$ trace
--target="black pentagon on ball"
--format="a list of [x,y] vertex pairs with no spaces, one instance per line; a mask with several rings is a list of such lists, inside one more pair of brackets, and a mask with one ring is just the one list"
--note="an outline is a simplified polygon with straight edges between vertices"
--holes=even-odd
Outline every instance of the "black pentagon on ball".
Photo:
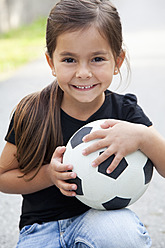
[[85,127],[76,132],[76,134],[72,137],[70,141],[72,148],[73,149],[77,146],[81,144],[82,142],[83,144],[82,138],[86,135],[90,133],[93,127]]
[[145,185],[149,183],[151,180],[153,173],[153,164],[151,160],[149,159],[148,159],[143,169],[144,170],[145,180]]
[[102,204],[105,209],[108,210],[112,210],[119,209],[127,207],[131,200],[132,199],[126,198],[128,199],[124,198],[121,198],[116,196],[116,197],[111,200],[108,201]]
[[[116,155],[112,155],[98,166],[98,172],[99,172],[105,175],[114,179],[117,179],[127,167],[128,165],[127,161],[123,158],[119,164],[112,173],[108,174],[106,171],[109,166],[112,162],[115,156]],[[101,155],[102,152],[101,151],[99,155]]]
[[75,190],[76,194],[79,195],[84,195],[83,192],[82,185],[82,181],[78,176],[74,179],[71,179],[67,180],[68,183],[72,183],[77,185],[77,190]]

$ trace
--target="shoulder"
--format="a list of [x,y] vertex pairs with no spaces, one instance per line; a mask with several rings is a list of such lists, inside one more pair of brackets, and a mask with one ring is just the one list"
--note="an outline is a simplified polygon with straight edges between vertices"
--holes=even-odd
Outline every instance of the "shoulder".
[[137,104],[137,99],[136,95],[129,93],[125,94],[121,94],[117,93],[107,90],[105,94],[106,94],[106,101],[110,102],[113,106],[121,108],[126,108],[132,106],[136,106]]
[[151,122],[149,119],[146,115],[143,110],[138,104],[138,100],[136,95],[131,93],[124,94],[120,94],[109,91],[106,91],[106,97],[107,101],[111,106],[114,119],[115,118],[123,120],[128,121],[135,123],[139,123],[144,124],[149,126],[153,124]]

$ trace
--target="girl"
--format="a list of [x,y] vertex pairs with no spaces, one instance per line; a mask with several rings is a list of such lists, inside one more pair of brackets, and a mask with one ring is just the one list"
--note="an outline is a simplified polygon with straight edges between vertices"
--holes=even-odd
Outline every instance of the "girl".
[[11,121],[8,133],[5,138],[7,142],[2,153],[0,161],[0,191],[7,193],[22,194],[23,198],[22,213],[20,220],[20,235],[17,247],[22,248],[38,248],[82,247],[99,248],[120,247],[134,248],[151,247],[151,240],[145,228],[136,215],[128,209],[124,209],[113,211],[99,211],[91,209],[77,200],[75,196],[76,185],[67,183],[68,179],[76,178],[76,174],[72,170],[74,165],[68,164],[63,164],[63,156],[67,142],[74,132],[87,123],[99,119],[108,119],[102,126],[101,130],[85,137],[84,143],[97,138],[101,138],[100,142],[96,142],[83,151],[84,156],[103,147],[108,148],[93,162],[92,166],[97,166],[111,155],[115,154],[114,160],[106,172],[111,173],[124,156],[138,149],[145,153],[153,162],[160,175],[165,176],[165,141],[154,129],[151,122],[137,104],[136,96],[131,94],[121,95],[107,90],[112,81],[113,75],[120,73],[120,68],[125,58],[125,53],[122,47],[122,29],[117,10],[108,0],[62,0],[52,9],[47,22],[47,31],[46,36],[47,48],[46,57],[53,74],[56,78],[54,82],[41,91],[27,96],[18,105]]

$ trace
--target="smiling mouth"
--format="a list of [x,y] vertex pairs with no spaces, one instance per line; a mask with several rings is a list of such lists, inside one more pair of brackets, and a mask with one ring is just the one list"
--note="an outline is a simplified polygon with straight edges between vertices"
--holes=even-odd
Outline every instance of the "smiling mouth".
[[81,86],[76,85],[72,86],[74,87],[81,90],[88,89],[90,89],[94,87],[95,85]]

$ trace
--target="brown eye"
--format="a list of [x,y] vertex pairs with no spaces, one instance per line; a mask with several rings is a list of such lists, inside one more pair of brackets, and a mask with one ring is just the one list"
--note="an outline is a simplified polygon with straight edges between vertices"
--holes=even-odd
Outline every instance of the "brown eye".
[[76,61],[72,58],[67,58],[63,60],[63,62],[70,63],[74,63]]
[[96,62],[101,62],[105,60],[101,57],[96,57],[91,61]]

